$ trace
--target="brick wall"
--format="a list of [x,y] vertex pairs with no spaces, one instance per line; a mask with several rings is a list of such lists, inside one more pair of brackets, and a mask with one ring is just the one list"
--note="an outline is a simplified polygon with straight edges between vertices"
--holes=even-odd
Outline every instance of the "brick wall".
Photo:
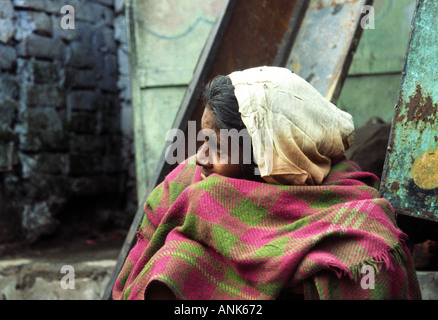
[[[19,241],[34,241],[46,234],[52,234],[69,224],[81,221],[97,230],[102,226],[110,224],[124,226],[129,224],[135,211],[136,201],[132,127],[132,110],[130,102],[129,71],[124,14],[124,0],[0,0],[0,243]],[[63,30],[60,23],[65,14],[61,14],[61,7],[66,3],[75,9],[75,28]]]

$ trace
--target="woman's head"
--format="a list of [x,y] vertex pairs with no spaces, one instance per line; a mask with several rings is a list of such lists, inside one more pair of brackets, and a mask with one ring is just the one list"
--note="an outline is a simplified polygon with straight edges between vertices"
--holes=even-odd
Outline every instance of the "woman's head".
[[[215,172],[230,177],[251,179],[258,178],[273,184],[319,185],[328,174],[333,161],[338,161],[344,157],[344,151],[352,144],[354,127],[351,115],[339,109],[322,96],[313,86],[286,68],[272,67],[258,67],[234,72],[227,76],[221,76],[214,79],[206,86],[204,94],[205,110],[202,121],[203,130],[213,132],[216,139],[212,142],[207,138],[204,146],[214,147],[217,141],[221,153],[228,151],[220,147],[228,139],[219,139],[221,129],[245,130],[250,138],[251,165],[241,159],[237,163],[228,163],[213,161],[219,156],[216,152],[202,153],[207,147],[201,148],[197,155],[197,163],[202,166],[205,175]],[[237,149],[245,151],[245,138]],[[235,149],[227,154],[228,158],[235,153]],[[240,156],[248,154],[248,152],[239,152]],[[259,175],[255,175],[256,168]],[[249,176],[244,173],[250,172]]]
[[[205,88],[203,93],[203,97],[205,109],[201,121],[201,128],[206,138],[204,144],[198,151],[196,158],[197,164],[201,166],[204,177],[214,173],[229,177],[256,180],[261,180],[254,174],[256,166],[252,159],[252,148],[250,138],[245,140],[241,134],[245,135],[246,129],[240,114],[238,102],[234,93],[234,88],[230,79],[228,76],[217,76],[208,83]],[[243,152],[249,152],[250,162],[246,158]],[[243,147],[246,142],[248,148]]]

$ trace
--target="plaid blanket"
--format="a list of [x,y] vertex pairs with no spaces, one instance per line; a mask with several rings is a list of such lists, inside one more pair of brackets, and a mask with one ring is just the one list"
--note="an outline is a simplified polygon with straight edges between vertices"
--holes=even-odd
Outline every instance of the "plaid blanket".
[[[321,186],[282,186],[225,177],[215,174],[201,181],[199,168],[191,158],[172,171],[161,184],[152,191],[144,206],[145,214],[137,235],[137,243],[131,251],[116,281],[113,291],[113,299],[143,299],[149,283],[154,279],[166,283],[179,299],[275,299],[288,288],[299,288],[306,299],[421,299],[421,294],[410,254],[405,244],[406,236],[395,225],[393,209],[387,200],[378,197],[378,178],[372,174],[361,172],[356,164],[345,159],[333,167],[329,175]],[[364,273],[364,265],[373,267]]]

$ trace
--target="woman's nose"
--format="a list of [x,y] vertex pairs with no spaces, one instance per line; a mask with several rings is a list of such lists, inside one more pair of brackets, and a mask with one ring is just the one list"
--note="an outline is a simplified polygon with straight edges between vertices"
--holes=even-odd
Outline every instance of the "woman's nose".
[[204,145],[203,146],[199,148],[198,152],[197,152],[195,157],[196,163],[197,165],[202,166],[207,168],[211,168],[212,166],[210,159],[209,160],[208,149],[207,151]]

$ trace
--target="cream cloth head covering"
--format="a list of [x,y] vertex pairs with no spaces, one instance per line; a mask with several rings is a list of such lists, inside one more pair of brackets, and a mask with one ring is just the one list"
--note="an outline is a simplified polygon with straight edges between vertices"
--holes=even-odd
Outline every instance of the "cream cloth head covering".
[[350,147],[353,141],[354,133],[354,125],[351,115],[339,109],[322,96],[313,86],[286,68],[264,66],[231,73],[229,76],[235,89],[235,93],[242,119],[251,137],[254,156],[263,179],[269,183],[277,184],[308,185],[319,185],[328,174],[333,160],[342,158],[344,151]]

